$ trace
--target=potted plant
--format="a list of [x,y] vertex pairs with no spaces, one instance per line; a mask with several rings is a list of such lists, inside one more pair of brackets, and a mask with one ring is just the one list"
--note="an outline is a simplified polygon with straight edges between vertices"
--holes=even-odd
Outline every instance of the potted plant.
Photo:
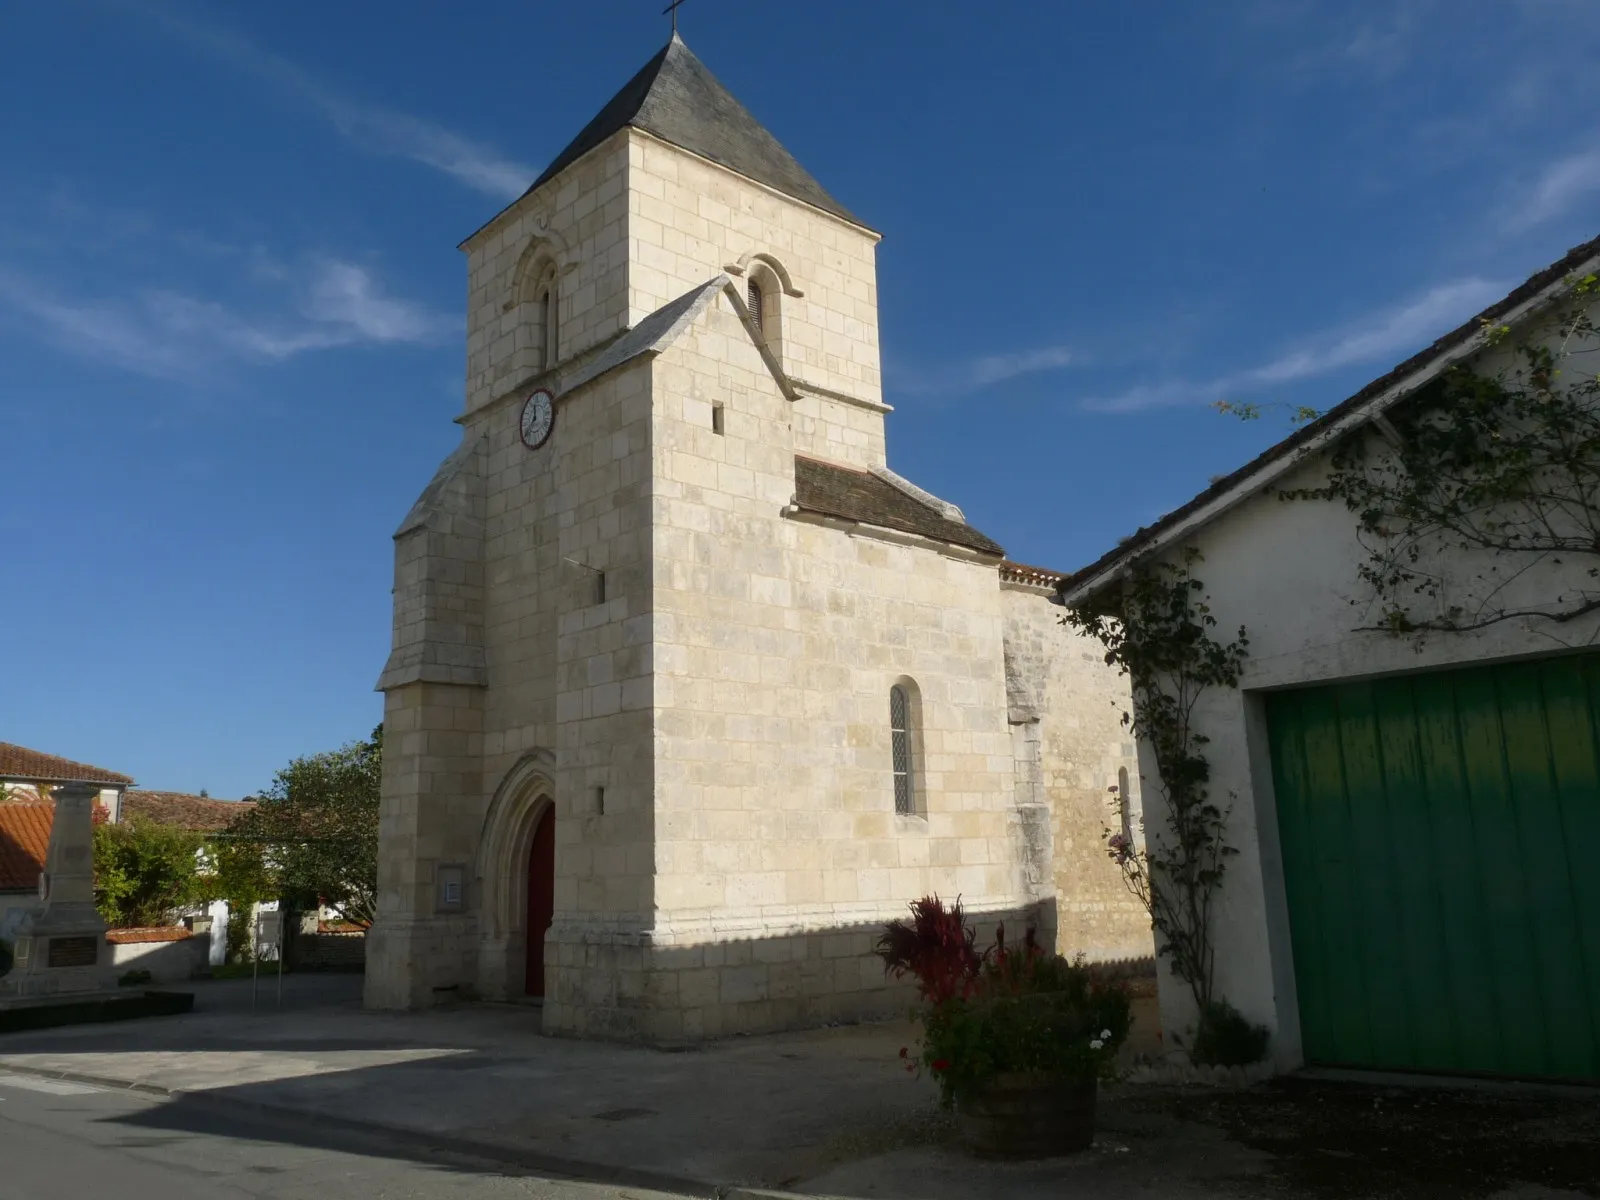
[[1031,927],[1019,945],[1008,948],[1002,925],[992,946],[980,952],[959,901],[947,908],[934,896],[911,904],[911,920],[890,922],[877,947],[889,973],[915,978],[921,999],[922,1049],[920,1062],[938,1081],[942,1103],[956,1112],[962,1141],[971,1152],[984,1157],[1035,1158],[1081,1151],[1092,1143],[1098,1080],[1107,1073],[1131,1023],[1129,999],[1121,986],[1098,980],[1081,960],[1071,961],[1038,947]]

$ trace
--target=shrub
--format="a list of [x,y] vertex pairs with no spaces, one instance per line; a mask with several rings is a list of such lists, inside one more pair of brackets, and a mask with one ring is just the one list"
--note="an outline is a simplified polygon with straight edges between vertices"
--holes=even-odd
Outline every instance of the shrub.
[[132,969],[119,976],[118,985],[122,987],[137,986],[151,982],[153,977],[150,971],[146,969]]
[[226,944],[225,959],[226,963],[248,963],[254,960],[253,929],[253,904],[230,904],[225,933]]
[[1119,985],[1096,980],[1084,963],[1042,951],[1030,927],[1018,948],[1007,947],[1003,926],[997,931],[995,945],[980,953],[958,902],[947,910],[936,896],[913,903],[911,922],[892,922],[880,939],[878,951],[890,973],[915,975],[924,1004],[922,1064],[936,1076],[945,1106],[981,1093],[996,1076],[1012,1072],[1049,1075],[1063,1080],[1088,1082],[1107,1071],[1132,1022],[1128,995]]
[[975,947],[975,933],[967,927],[960,898],[948,910],[936,896],[910,903],[911,922],[895,921],[888,924],[879,940],[877,954],[884,960],[887,972],[899,977],[909,974],[915,978],[920,996],[926,1001],[935,1003],[969,992],[982,968],[982,956]]
[[152,823],[125,822],[99,825],[93,831],[95,901],[99,911],[109,925],[117,928],[166,925],[199,900],[201,893],[197,859],[201,839],[196,834]]
[[1194,1037],[1191,1058],[1199,1065],[1242,1066],[1259,1062],[1266,1056],[1270,1033],[1265,1026],[1252,1023],[1226,1000],[1213,1000],[1202,1009]]

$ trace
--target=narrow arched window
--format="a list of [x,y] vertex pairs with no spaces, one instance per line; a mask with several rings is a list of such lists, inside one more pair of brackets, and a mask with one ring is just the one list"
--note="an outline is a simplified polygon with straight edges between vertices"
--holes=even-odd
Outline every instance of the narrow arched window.
[[1130,788],[1130,776],[1126,767],[1118,769],[1118,805],[1120,818],[1121,832],[1127,846],[1133,847],[1133,822],[1132,799]]
[[904,687],[895,684],[890,691],[890,710],[895,809],[897,814],[907,815],[915,813],[915,764],[913,758],[912,715],[909,697]]
[[559,343],[559,325],[558,298],[555,285],[553,281],[541,296],[541,318],[544,335],[544,367],[551,367],[558,361]]
[[541,340],[541,356],[540,367],[547,367],[551,364],[552,358],[548,341],[550,325],[551,296],[547,290],[540,298],[539,333]]
[[747,280],[747,306],[754,324],[758,330],[763,329],[763,290],[761,284],[754,278]]

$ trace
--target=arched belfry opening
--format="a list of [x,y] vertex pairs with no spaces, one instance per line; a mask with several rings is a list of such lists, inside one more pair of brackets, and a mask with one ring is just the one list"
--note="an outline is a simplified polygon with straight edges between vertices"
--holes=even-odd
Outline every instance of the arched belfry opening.
[[786,271],[780,276],[781,265],[771,256],[762,255],[750,258],[746,267],[744,297],[747,311],[760,338],[781,363],[783,354],[784,312],[784,296],[793,293],[791,287],[785,284]]
[[544,940],[553,916],[555,857],[554,783],[551,774],[554,758],[548,751],[536,750],[524,756],[503,778],[486,815],[479,847],[478,880],[482,902],[479,954],[480,987],[483,995],[510,1000],[544,995]]

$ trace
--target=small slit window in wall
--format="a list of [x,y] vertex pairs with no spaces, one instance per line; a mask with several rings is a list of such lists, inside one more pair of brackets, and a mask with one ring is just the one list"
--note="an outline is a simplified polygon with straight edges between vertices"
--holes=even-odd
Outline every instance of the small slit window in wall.
[[1132,799],[1130,791],[1130,777],[1127,768],[1118,768],[1118,804],[1122,837],[1123,836],[1130,848],[1133,843],[1133,824]]
[[915,786],[910,702],[906,689],[898,684],[890,689],[890,708],[895,810],[898,815],[913,815],[915,811]]
[[553,281],[543,295],[541,316],[544,324],[544,364],[547,368],[553,366],[559,359],[559,299]]
[[763,329],[763,293],[762,286],[756,279],[752,278],[747,281],[747,305],[753,321],[758,330]]

